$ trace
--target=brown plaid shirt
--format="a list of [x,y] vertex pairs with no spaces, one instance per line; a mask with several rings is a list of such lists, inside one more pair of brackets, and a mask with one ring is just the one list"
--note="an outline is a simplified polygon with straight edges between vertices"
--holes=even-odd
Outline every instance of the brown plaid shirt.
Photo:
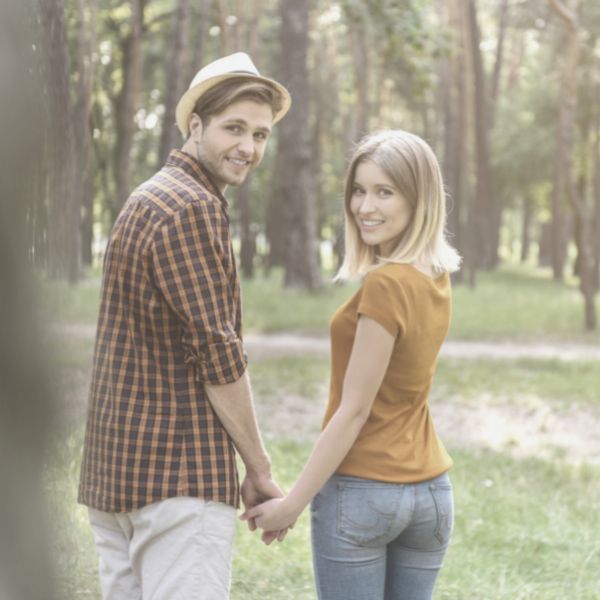
[[164,168],[132,193],[115,223],[106,252],[79,495],[79,502],[103,511],[126,512],[166,498],[186,495],[239,506],[239,485],[233,444],[207,399],[204,384],[225,384],[239,379],[247,365],[241,339],[241,313],[239,284],[232,250],[226,200],[192,156],[173,150]]

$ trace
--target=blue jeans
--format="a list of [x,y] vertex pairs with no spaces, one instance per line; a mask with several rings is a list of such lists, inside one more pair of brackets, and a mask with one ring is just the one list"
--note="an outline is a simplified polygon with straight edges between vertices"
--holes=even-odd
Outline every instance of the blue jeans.
[[340,475],[334,475],[314,498],[311,504],[313,558],[318,600],[429,600],[432,596],[434,584],[449,543],[453,524],[453,497],[449,475],[445,473],[433,479],[413,484],[393,484]]

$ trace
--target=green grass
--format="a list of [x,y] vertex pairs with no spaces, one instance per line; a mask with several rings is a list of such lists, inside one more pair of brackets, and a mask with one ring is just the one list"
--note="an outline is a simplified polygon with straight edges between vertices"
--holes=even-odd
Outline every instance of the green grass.
[[274,359],[252,361],[251,367],[252,379],[252,386],[255,394],[263,400],[267,399],[277,401],[282,393],[307,397],[312,397],[321,390],[323,383],[327,382],[329,374],[329,359],[322,357],[307,357],[285,357]]
[[600,555],[600,530],[597,519],[600,502],[600,469],[588,467],[577,468],[530,459],[516,461],[492,452],[469,453],[453,451],[456,465],[452,472],[456,498],[456,528],[444,571],[440,578],[436,598],[445,599],[519,600],[524,599],[562,600],[568,598],[587,600],[600,598],[596,583],[598,563]]
[[351,296],[357,288],[357,284],[332,284],[331,275],[323,276],[323,287],[321,291],[312,293],[282,288],[283,274],[280,270],[275,270],[269,279],[259,278],[242,282],[242,294],[244,326],[247,331],[275,332],[280,331],[298,331],[321,334],[327,332],[329,321],[335,310]]
[[60,281],[44,281],[39,284],[39,303],[42,316],[48,322],[63,322],[96,324],[98,314],[100,287],[100,278],[98,274],[92,273],[83,279],[80,283],[73,285]]
[[[583,313],[582,298],[573,279],[562,285],[554,282],[549,271],[513,264],[504,265],[495,271],[478,273],[476,287],[472,289],[465,285],[455,285],[453,290],[454,306],[450,337],[456,339],[543,341],[572,341],[584,343],[600,343],[600,333],[583,333]],[[269,278],[259,275],[255,279],[242,282],[243,309],[245,331],[259,331],[266,332],[289,331],[327,335],[329,321],[334,311],[354,293],[357,284],[333,285],[329,274],[323,276],[324,286],[320,292],[312,293],[282,289],[283,275],[281,269],[275,269]],[[95,324],[97,316],[99,289],[99,276],[93,271],[81,284],[74,286],[58,282],[44,282],[39,285],[43,316],[48,320]]]
[[[574,467],[558,460],[513,459],[507,454],[484,451],[467,451],[459,446],[452,451],[456,464],[452,472],[456,497],[457,517],[453,541],[437,586],[435,600],[600,600],[596,579],[600,562],[600,531],[596,521],[600,506],[600,467]],[[75,504],[89,371],[93,341],[84,337],[50,336],[47,342],[60,402],[54,448],[44,479],[52,522],[59,597],[64,600],[100,600],[96,554],[85,508]],[[504,267],[494,274],[479,273],[476,291],[459,285],[454,288],[455,308],[452,337],[478,339],[598,342],[598,335],[581,335],[581,300],[573,285],[556,285],[544,272],[518,267]],[[433,399],[468,404],[481,401],[519,406],[537,397],[554,411],[582,408],[594,412],[599,406],[600,372],[596,363],[583,361],[460,359],[443,358],[436,376]],[[290,486],[311,449],[327,397],[328,359],[309,356],[252,361],[251,370],[259,417],[278,477],[284,486]],[[314,600],[307,513],[303,514],[284,544],[267,547],[240,522],[236,538],[232,600]],[[293,330],[325,335],[331,313],[354,292],[352,286],[328,286],[317,295],[281,290],[281,273],[243,284],[246,330],[265,331]],[[60,283],[42,284],[43,312],[46,320],[93,324],[96,320],[99,285],[97,276],[93,276],[75,288]]]
[[51,516],[52,539],[51,556],[55,562],[57,597],[63,600],[101,600],[101,596],[97,571],[98,561],[91,529],[88,521],[86,508],[77,504],[76,499],[83,438],[83,429],[82,425],[75,431],[61,430],[56,436],[52,455],[46,469],[46,483],[48,511]]
[[440,358],[433,386],[433,398],[447,399],[451,398],[467,402],[475,400],[482,394],[497,398],[502,403],[510,402],[522,403],[524,397],[537,397],[561,409],[572,409],[584,406],[600,407],[600,369],[597,361],[576,361],[570,362],[555,360],[522,359],[516,360],[464,359]]
[[[570,597],[579,600],[598,600],[597,575],[600,552],[600,529],[596,520],[600,506],[600,468],[573,467],[530,459],[517,461],[492,452],[465,452],[455,448],[452,477],[455,490],[456,522],[452,544],[438,582],[435,598],[439,600],[563,600]],[[50,507],[55,518],[54,555],[58,560],[59,597],[65,600],[100,600],[96,569],[96,555],[84,508],[74,504],[82,435],[79,431],[62,440],[46,475]],[[267,547],[240,522],[235,543],[232,600],[313,600],[314,596],[310,554],[308,514],[306,510],[284,543]],[[310,450],[310,444],[281,440],[270,444],[275,474],[285,487],[292,483]]]
[[453,313],[450,337],[455,339],[550,340],[574,340],[585,343],[600,343],[600,334],[596,332],[587,334],[583,332],[583,300],[574,280],[569,280],[565,285],[553,281],[549,271],[518,265],[504,265],[495,272],[478,272],[476,288],[471,288],[465,285],[455,285],[453,289]]

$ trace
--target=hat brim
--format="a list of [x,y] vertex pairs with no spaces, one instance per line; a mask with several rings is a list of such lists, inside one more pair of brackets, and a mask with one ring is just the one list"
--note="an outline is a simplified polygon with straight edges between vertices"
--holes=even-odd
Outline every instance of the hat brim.
[[256,75],[237,72],[233,72],[212,77],[192,87],[185,92],[179,101],[176,108],[176,122],[179,129],[185,138],[189,135],[189,118],[193,111],[199,98],[211,89],[220,83],[229,79],[241,78],[258,81],[265,83],[276,89],[280,93],[282,100],[282,107],[274,114],[273,125],[282,119],[288,111],[291,105],[291,97],[287,89],[279,83],[271,79]]

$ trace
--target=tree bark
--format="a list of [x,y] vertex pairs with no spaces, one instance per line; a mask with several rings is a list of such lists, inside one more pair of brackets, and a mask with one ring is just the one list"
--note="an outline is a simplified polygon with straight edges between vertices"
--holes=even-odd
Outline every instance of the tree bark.
[[574,134],[577,105],[577,81],[581,50],[579,27],[576,14],[568,9],[560,0],[548,0],[553,9],[562,21],[568,38],[564,68],[564,78],[560,103],[557,157],[561,155],[562,161],[557,161],[557,166],[564,172],[560,175],[575,217],[575,239],[579,256],[579,271],[580,287],[584,300],[584,327],[588,330],[595,330],[597,323],[593,269],[593,255],[591,241],[590,215],[584,199],[579,195],[573,173]]
[[94,51],[96,44],[96,19],[97,11],[96,0],[78,0],[78,33],[77,70],[78,76],[74,123],[75,131],[76,156],[78,161],[75,185],[76,197],[80,198],[82,207],[81,230],[81,260],[84,265],[91,265],[92,259],[93,225],[93,203],[94,199],[93,176],[91,161],[92,138],[90,121],[91,117],[92,96],[95,66]]
[[504,49],[508,24],[508,0],[501,0],[499,12],[499,19],[498,34],[495,59],[491,85],[490,102],[490,119],[491,129],[494,126],[497,101],[500,85],[500,81],[504,59]]
[[[448,229],[454,245],[460,253],[464,255],[464,244],[462,228],[462,221],[465,204],[463,201],[466,194],[465,177],[467,158],[465,142],[466,138],[465,105],[465,93],[466,83],[465,79],[464,44],[463,27],[461,23],[461,11],[456,0],[447,0],[447,18],[449,26],[456,36],[456,44],[444,64],[443,70],[441,106],[444,116],[444,145],[443,164],[444,178],[448,192],[447,200],[448,216]],[[460,270],[455,277],[455,281],[463,279]]]
[[476,186],[475,193],[475,225],[477,233],[475,246],[476,254],[479,258],[477,267],[491,268],[497,264],[497,244],[494,249],[494,234],[491,224],[495,208],[492,193],[492,179],[490,165],[489,134],[490,129],[489,108],[482,57],[480,48],[481,40],[475,0],[468,0],[468,28],[473,70],[473,87],[475,115]]
[[[594,210],[593,227],[594,253],[594,287],[597,291],[600,286],[600,111],[596,105],[595,124],[594,128],[595,134],[592,159],[593,169],[593,176],[592,193]],[[600,83],[596,87],[596,98],[600,97]]]
[[80,200],[75,194],[75,175],[76,161],[73,130],[73,108],[70,91],[70,74],[66,27],[63,0],[50,0],[39,3],[41,23],[43,34],[42,52],[45,58],[44,79],[49,128],[46,152],[48,159],[48,178],[47,182],[48,204],[48,275],[54,279],[67,279],[71,282],[76,282],[80,274]]
[[198,71],[204,64],[204,45],[208,27],[208,13],[212,0],[197,0],[191,8],[191,24],[195,26],[191,35],[193,42],[192,50],[189,57],[186,73],[185,82],[185,86],[189,85]]
[[[48,94],[49,73],[40,73],[40,61],[46,59],[46,40],[59,40],[61,15],[54,14],[62,6],[46,1],[20,0],[16,2],[0,2],[0,105],[2,109],[2,134],[0,138],[0,476],[2,483],[2,509],[0,513],[0,598],[15,600],[51,600],[56,599],[53,568],[47,531],[50,517],[45,489],[49,451],[50,424],[61,422],[55,413],[54,396],[48,382],[48,372],[43,362],[41,349],[46,343],[37,322],[39,311],[34,295],[40,286],[33,284],[27,260],[26,214],[37,204],[37,194],[43,192],[41,154],[49,146],[42,142],[49,133]],[[57,47],[52,61],[43,66],[47,69],[64,56]],[[58,26],[59,30],[43,31],[46,25]],[[64,66],[59,60],[60,71],[54,74],[60,79]]]
[[250,280],[254,275],[254,259],[256,252],[256,238],[252,226],[252,220],[250,182],[247,180],[239,187],[237,196],[239,209],[240,231],[240,266],[243,277]]
[[172,51],[169,61],[167,61],[166,82],[164,110],[156,169],[162,168],[171,149],[180,145],[181,136],[175,125],[175,109],[178,101],[184,91],[186,83],[184,79],[185,75],[185,65],[186,57],[185,50],[188,46],[189,26],[190,0],[178,0],[174,16],[172,43]]
[[521,247],[521,255],[520,259],[523,264],[528,261],[530,253],[531,241],[531,226],[533,214],[533,201],[530,195],[526,194],[523,198],[522,215]]
[[280,0],[281,29],[280,34],[281,46],[280,79],[294,97],[294,107],[278,127],[278,148],[275,171],[275,187],[272,201],[285,207],[285,233],[287,240],[285,255],[285,287],[315,290],[320,286],[320,275],[316,259],[316,243],[314,198],[311,194],[314,176],[310,169],[311,159],[309,112],[310,94],[307,61],[308,42],[309,0]]
[[130,0],[131,11],[130,32],[121,40],[123,79],[123,83],[119,94],[115,102],[115,110],[116,132],[117,139],[115,149],[115,202],[112,207],[112,216],[114,220],[130,192],[131,153],[136,127],[134,118],[137,107],[141,89],[142,77],[142,42],[144,11],[146,0]]
[[345,9],[350,37],[350,43],[355,82],[354,86],[357,96],[353,111],[353,119],[351,137],[353,142],[357,141],[369,131],[369,98],[370,68],[368,30],[368,14],[365,7],[360,4],[346,4]]
[[230,54],[232,51],[234,41],[232,40],[231,29],[227,21],[227,17],[230,15],[229,4],[228,0],[217,0],[217,3],[219,15],[220,30],[221,54],[222,56]]

